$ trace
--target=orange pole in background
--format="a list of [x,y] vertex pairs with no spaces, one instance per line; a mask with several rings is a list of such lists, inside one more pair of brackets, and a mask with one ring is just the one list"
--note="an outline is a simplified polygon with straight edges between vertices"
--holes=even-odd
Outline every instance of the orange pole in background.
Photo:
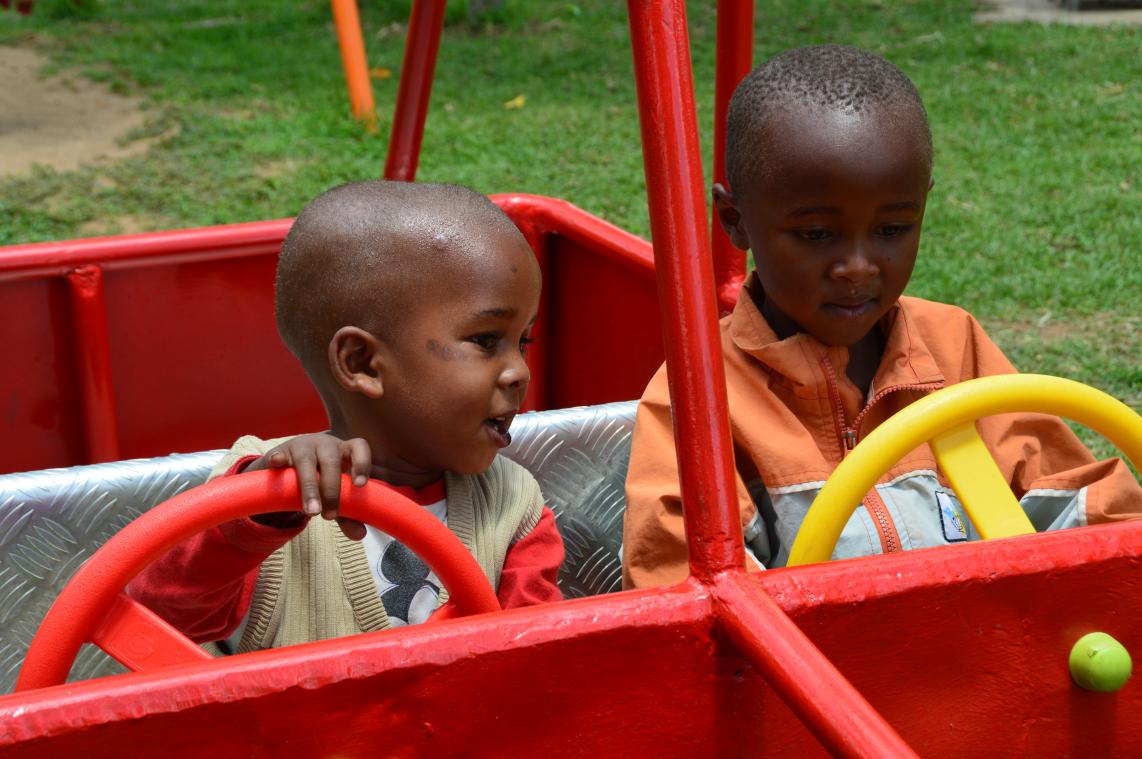
[[332,9],[352,112],[354,117],[362,122],[372,131],[376,131],[376,113],[371,84],[369,80],[366,56],[358,9],[356,0],[331,0]]

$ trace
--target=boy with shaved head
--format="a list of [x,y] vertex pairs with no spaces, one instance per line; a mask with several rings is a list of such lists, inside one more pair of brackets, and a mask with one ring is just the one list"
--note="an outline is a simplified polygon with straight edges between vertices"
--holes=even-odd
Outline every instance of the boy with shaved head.
[[225,639],[241,624],[239,651],[279,646],[424,621],[442,602],[440,582],[424,563],[388,535],[337,515],[341,474],[348,470],[359,487],[373,477],[407,496],[442,520],[476,556],[505,609],[561,599],[555,580],[564,553],[552,512],[543,505],[537,483],[526,470],[496,453],[511,442],[509,428],[525,397],[530,377],[524,356],[540,298],[540,273],[531,250],[511,221],[488,198],[458,186],[371,181],[342,185],[319,196],[301,212],[284,240],[278,266],[275,309],[280,336],[302,365],[326,405],[329,431],[274,441],[241,438],[211,476],[288,466],[297,470],[304,512],[271,513],[224,524],[176,547],[133,581],[127,591],[198,642]]
[[[734,312],[720,322],[741,517],[748,552],[763,566],[783,566],[807,509],[834,468],[859,440],[896,411],[936,389],[972,378],[1016,371],[972,316],[958,308],[902,295],[916,259],[927,196],[932,186],[932,143],[925,109],[913,84],[897,67],[872,53],[848,47],[822,46],[789,50],[758,67],[741,82],[730,103],[727,124],[727,187],[713,186],[716,215],[736,247],[753,250],[756,268],[743,286]],[[1121,460],[1096,461],[1060,419],[1038,415],[1010,414],[980,419],[978,429],[1035,527],[1041,530],[1131,518],[1142,512],[1142,491]],[[639,405],[628,475],[623,558],[625,587],[679,583],[689,572],[665,370],[654,376]],[[926,444],[893,466],[845,525],[833,558],[883,553],[960,542],[978,537]]]

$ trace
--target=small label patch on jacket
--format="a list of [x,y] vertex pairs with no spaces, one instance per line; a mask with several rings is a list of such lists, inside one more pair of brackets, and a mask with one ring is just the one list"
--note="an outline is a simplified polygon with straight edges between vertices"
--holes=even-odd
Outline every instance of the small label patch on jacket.
[[967,540],[967,532],[963,519],[957,511],[952,500],[949,495],[941,491],[936,491],[935,494],[938,508],[940,512],[944,535],[947,542],[962,542]]

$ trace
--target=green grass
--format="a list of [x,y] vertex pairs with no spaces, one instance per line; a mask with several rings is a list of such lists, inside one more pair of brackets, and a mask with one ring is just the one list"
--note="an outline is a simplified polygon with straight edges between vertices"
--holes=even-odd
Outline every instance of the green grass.
[[[1022,369],[1069,376],[1105,389],[1142,409],[1142,96],[1142,33],[1138,29],[972,24],[972,0],[761,0],[758,15],[758,57],[801,43],[838,42],[868,47],[887,56],[912,76],[925,98],[932,120],[938,160],[922,250],[910,293],[962,305],[977,315]],[[348,119],[343,80],[327,1],[105,0],[76,14],[66,0],[55,0],[27,19],[0,12],[0,44],[30,45],[46,53],[56,67],[76,70],[147,101],[148,126],[136,137],[160,136],[147,154],[101,168],[0,180],[0,244],[73,237],[95,227],[113,232],[121,220],[156,229],[283,217],[332,184],[381,172],[402,49],[406,2],[361,3],[370,64],[393,69],[393,79],[374,82],[380,131],[372,135]],[[635,233],[649,234],[625,6],[613,0],[535,3],[507,0],[488,24],[465,24],[463,8],[453,3],[444,37],[418,179],[458,181],[485,192],[522,191],[562,197]],[[713,87],[713,2],[690,3],[690,18],[700,124],[708,156]],[[525,107],[505,110],[504,103],[522,94]]]

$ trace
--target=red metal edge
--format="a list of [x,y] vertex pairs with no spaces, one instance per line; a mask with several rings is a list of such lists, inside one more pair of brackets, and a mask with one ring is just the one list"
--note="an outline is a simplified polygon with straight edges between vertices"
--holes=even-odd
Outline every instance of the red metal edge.
[[392,669],[411,669],[422,665],[442,666],[473,657],[514,649],[533,648],[568,637],[568,630],[581,637],[622,629],[689,624],[709,630],[714,625],[710,596],[706,588],[690,583],[676,587],[595,597],[415,626],[264,651],[217,660],[208,667],[193,665],[127,676],[117,676],[0,696],[0,748],[117,721],[185,710],[208,703],[228,703],[297,687],[300,680],[310,688],[348,679],[363,679]]
[[118,265],[145,264],[151,259],[166,261],[185,256],[198,260],[277,253],[292,221],[286,219],[93,238],[87,238],[58,242],[32,243],[0,247],[0,279],[36,277],[55,274],[62,276],[82,265],[99,265],[106,268]]
[[[99,265],[105,268],[127,265],[145,265],[152,259],[167,262],[173,257],[189,257],[197,259],[223,258],[277,253],[293,219],[285,219],[53,242],[31,243],[0,247],[0,278],[55,275],[64,276],[81,265]],[[525,219],[536,224],[540,232],[564,235],[602,254],[622,253],[617,258],[620,264],[650,274],[654,269],[653,251],[649,242],[593,215],[567,201],[544,196],[512,193],[489,196],[511,217]]]
[[997,577],[996,567],[1002,567],[1005,575],[1046,574],[1112,558],[1142,556],[1142,524],[1142,520],[1072,528],[1004,539],[965,542],[959,545],[910,550],[906,552],[831,561],[825,563],[769,570],[752,576],[789,614],[822,603],[860,603],[871,596],[902,595],[937,584],[992,582]]

